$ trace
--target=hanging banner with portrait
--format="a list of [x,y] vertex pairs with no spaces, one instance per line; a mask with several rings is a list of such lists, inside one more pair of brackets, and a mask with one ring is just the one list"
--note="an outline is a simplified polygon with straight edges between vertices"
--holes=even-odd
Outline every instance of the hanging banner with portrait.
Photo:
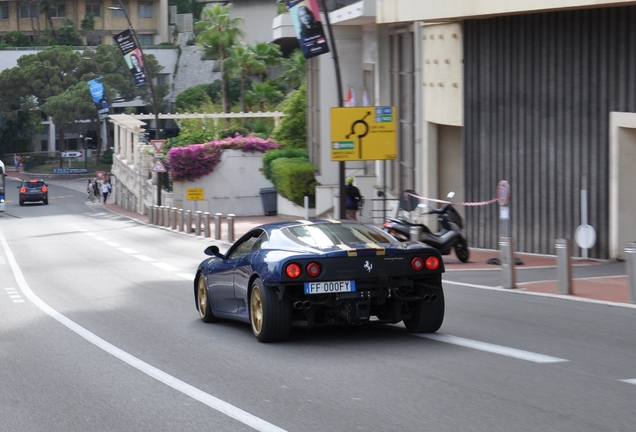
[[312,58],[329,52],[329,48],[320,17],[320,11],[317,0],[287,0],[287,4],[297,35],[300,47],[306,59]]
[[100,120],[103,120],[107,118],[109,114],[110,108],[107,100],[105,94],[102,78],[96,78],[88,82],[89,90],[96,107]]
[[135,40],[129,28],[113,37],[116,43],[119,47],[134,78],[136,86],[141,86],[147,84],[146,75],[144,69],[143,58],[140,50],[135,41]]

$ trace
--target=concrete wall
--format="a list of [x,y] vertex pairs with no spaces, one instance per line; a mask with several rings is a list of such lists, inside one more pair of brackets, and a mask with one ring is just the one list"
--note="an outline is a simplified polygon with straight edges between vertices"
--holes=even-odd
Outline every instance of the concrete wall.
[[[260,189],[273,187],[272,183],[261,174],[262,164],[262,153],[245,153],[240,150],[223,150],[221,161],[215,168],[214,172],[194,182],[174,181],[173,186],[173,206],[186,210],[228,214],[232,213],[238,216],[247,216],[264,215]],[[204,188],[204,201],[187,201],[186,188]]]

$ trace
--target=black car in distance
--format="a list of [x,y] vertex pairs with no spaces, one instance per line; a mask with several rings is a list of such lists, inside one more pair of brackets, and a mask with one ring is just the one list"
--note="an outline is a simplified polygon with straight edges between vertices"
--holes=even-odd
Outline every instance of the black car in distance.
[[46,205],[48,205],[48,187],[46,183],[42,180],[23,180],[18,188],[19,188],[19,202],[20,206],[24,206],[25,202],[42,202]]

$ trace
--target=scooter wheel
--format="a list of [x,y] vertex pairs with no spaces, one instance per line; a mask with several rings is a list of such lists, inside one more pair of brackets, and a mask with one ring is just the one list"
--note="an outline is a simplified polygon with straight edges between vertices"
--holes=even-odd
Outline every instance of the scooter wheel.
[[460,261],[464,263],[468,261],[469,259],[469,251],[468,246],[466,240],[462,240],[458,242],[455,246],[455,252],[457,257]]

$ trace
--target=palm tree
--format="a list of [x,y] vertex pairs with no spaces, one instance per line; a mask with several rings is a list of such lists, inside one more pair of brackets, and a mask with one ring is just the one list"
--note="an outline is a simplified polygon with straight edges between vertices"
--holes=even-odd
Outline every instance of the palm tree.
[[208,20],[197,22],[196,29],[201,32],[197,35],[197,43],[203,47],[206,59],[216,59],[220,62],[222,85],[222,102],[223,112],[230,112],[229,93],[228,89],[229,81],[229,77],[225,72],[225,61],[229,56],[230,49],[236,42],[239,38],[244,36],[244,31],[237,27],[243,22],[243,18],[231,18],[229,13],[230,7],[220,4],[215,4],[205,8],[202,12],[202,17],[207,16]]
[[306,60],[301,50],[296,49],[289,58],[282,60],[283,66],[283,71],[279,79],[289,87],[294,88],[298,87],[306,78]]
[[267,67],[280,65],[281,61],[282,55],[279,45],[266,42],[257,42],[249,47],[253,52],[256,58],[260,61],[259,68],[255,68],[250,72],[258,74],[261,82],[264,82],[264,73],[267,72]]
[[283,96],[282,92],[281,92],[269,82],[263,82],[261,83],[254,83],[253,88],[248,94],[249,96],[254,102],[259,104],[259,110],[264,112],[264,107],[265,103],[272,102],[278,102]]
[[240,79],[241,95],[241,111],[246,113],[245,93],[246,91],[245,86],[247,77],[253,70],[265,66],[255,56],[252,50],[244,44],[236,44],[230,51],[230,56],[225,61],[226,67],[226,71],[229,76],[234,76],[239,75]]

